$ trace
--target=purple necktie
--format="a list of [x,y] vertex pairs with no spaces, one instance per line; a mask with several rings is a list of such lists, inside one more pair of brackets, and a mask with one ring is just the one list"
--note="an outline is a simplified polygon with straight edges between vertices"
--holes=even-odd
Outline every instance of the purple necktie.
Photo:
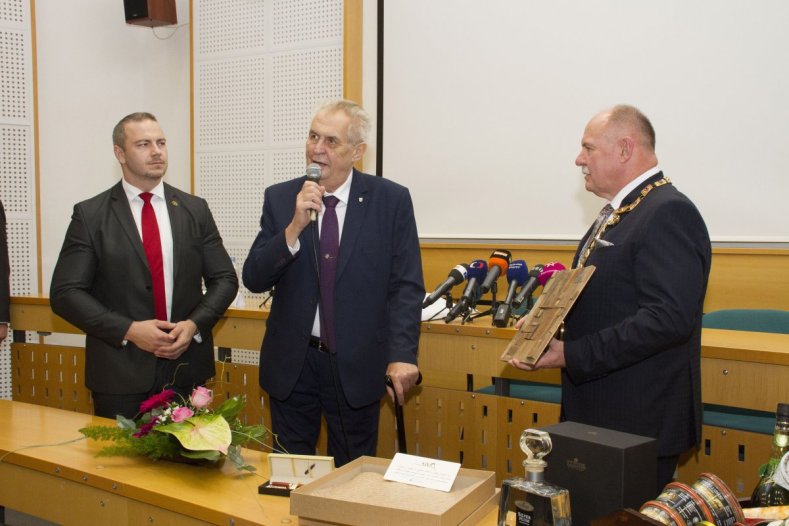
[[334,327],[334,291],[339,245],[339,227],[335,208],[340,199],[333,196],[324,196],[323,200],[325,209],[322,219],[320,237],[320,337],[332,353],[336,352]]

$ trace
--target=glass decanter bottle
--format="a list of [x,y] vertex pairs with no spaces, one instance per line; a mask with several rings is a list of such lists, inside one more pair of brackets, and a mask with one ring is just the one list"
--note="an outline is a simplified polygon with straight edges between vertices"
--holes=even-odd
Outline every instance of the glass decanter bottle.
[[552,450],[552,443],[548,433],[534,429],[527,429],[521,434],[520,445],[527,457],[523,462],[526,478],[515,477],[502,482],[498,522],[498,526],[571,526],[571,521],[569,491],[554,484],[544,481],[544,470],[548,463],[542,459]]
[[777,407],[775,428],[771,455],[767,463],[760,470],[761,477],[751,497],[751,506],[755,507],[776,506],[789,504],[789,490],[776,483],[774,476],[779,463],[784,455],[789,454],[789,404],[779,403]]

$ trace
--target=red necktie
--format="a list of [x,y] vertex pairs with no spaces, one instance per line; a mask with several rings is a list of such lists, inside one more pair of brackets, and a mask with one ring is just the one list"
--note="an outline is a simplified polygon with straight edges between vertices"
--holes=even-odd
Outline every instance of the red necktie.
[[143,245],[147,258],[152,278],[155,312],[156,319],[167,321],[167,310],[165,290],[161,242],[157,220],[151,201],[153,194],[145,192],[139,195],[144,202],[141,219]]

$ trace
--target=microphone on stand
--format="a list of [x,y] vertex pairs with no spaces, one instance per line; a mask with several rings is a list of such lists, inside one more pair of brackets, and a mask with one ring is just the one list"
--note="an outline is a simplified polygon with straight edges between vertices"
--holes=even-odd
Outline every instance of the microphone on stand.
[[537,264],[529,271],[527,280],[523,287],[511,303],[514,308],[520,308],[523,303],[533,292],[540,284],[538,280],[539,277],[544,268],[543,264]]
[[422,309],[423,309],[434,303],[456,285],[465,281],[467,277],[469,269],[469,264],[461,264],[454,267],[450,272],[447,279],[442,283],[431,293],[426,297],[422,304]]
[[493,251],[488,261],[488,271],[486,276],[480,287],[480,294],[483,295],[487,293],[491,288],[493,284],[501,274],[506,273],[511,259],[511,252],[504,249],[498,249]]
[[469,308],[476,304],[479,297],[479,282],[484,279],[487,272],[487,263],[483,260],[473,260],[469,266],[468,277],[468,282],[463,294],[455,305],[454,305],[445,318],[445,322],[449,323],[462,313],[466,312]]
[[556,272],[567,269],[564,265],[558,262],[553,262],[543,265],[536,265],[529,273],[529,279],[526,284],[513,301],[513,306],[518,309],[522,304],[533,292],[540,285],[544,286]]
[[[322,174],[321,169],[319,165],[315,163],[312,163],[307,166],[306,171],[306,176],[307,180],[319,184]],[[310,213],[310,217],[311,221],[316,221],[317,217],[317,211],[311,208]]]
[[558,262],[552,262],[545,265],[543,271],[540,275],[538,279],[541,285],[545,286],[550,279],[555,273],[567,269],[562,263]]
[[527,266],[525,260],[516,260],[510,264],[506,274],[509,285],[508,291],[505,299],[497,308],[493,318],[492,325],[499,327],[506,327],[510,318],[512,309],[512,303],[516,293],[517,288],[523,284],[529,277]]

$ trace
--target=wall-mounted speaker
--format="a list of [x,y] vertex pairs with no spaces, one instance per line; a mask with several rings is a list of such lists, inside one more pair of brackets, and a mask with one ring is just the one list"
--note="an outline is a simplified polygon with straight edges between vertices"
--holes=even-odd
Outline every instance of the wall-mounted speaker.
[[175,0],[124,0],[125,19],[128,24],[142,25],[152,27],[166,25],[173,25],[177,24],[177,17]]

